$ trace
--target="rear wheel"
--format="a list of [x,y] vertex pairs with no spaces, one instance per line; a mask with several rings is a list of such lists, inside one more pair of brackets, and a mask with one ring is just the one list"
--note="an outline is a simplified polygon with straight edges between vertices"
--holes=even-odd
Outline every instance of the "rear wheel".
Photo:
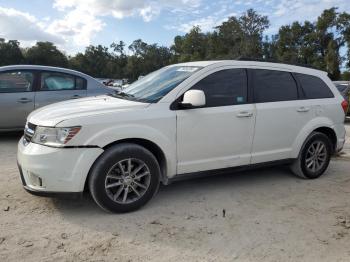
[[91,171],[89,179],[89,187],[92,197],[99,206],[106,210],[117,213],[133,211],[145,205],[154,195],[158,189],[160,181],[160,169],[157,161],[153,154],[146,149],[138,145],[129,143],[122,143],[106,150],[101,157],[98,158]]
[[329,164],[332,152],[332,145],[330,140],[325,134],[317,132],[313,132],[307,139],[302,148],[298,158],[291,166],[293,173],[303,178],[312,179],[320,177],[326,170]]

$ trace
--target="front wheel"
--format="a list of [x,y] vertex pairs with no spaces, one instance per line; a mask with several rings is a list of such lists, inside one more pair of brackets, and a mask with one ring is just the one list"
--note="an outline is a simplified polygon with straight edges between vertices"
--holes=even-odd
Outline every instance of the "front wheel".
[[160,169],[157,160],[152,153],[143,147],[135,144],[127,143],[123,143],[107,149],[96,161],[90,173],[89,180],[89,187],[92,197],[99,206],[108,211],[117,213],[133,211],[145,205],[154,195],[158,189],[160,181]]
[[307,139],[302,148],[300,152],[298,157],[291,166],[291,169],[293,173],[300,177],[308,179],[314,179],[320,177],[326,170],[329,164],[332,152],[332,145],[330,140],[325,134],[317,132],[313,132]]

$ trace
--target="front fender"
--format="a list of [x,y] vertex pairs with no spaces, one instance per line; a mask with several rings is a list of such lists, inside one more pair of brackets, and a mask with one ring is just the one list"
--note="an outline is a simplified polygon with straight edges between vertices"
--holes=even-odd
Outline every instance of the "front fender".
[[175,129],[169,128],[167,132],[172,132],[169,134],[165,134],[156,129],[149,126],[142,125],[136,124],[125,124],[113,127],[109,127],[101,130],[92,135],[86,142],[87,145],[96,145],[103,148],[109,144],[122,140],[127,139],[131,139],[135,138],[140,139],[144,139],[154,143],[162,150],[166,158],[167,174],[168,177],[173,177],[176,173],[176,133]]

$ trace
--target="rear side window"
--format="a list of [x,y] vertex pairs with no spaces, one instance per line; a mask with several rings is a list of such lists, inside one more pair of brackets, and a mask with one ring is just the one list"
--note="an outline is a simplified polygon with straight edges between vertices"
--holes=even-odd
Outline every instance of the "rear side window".
[[228,69],[213,73],[196,83],[191,89],[201,90],[205,93],[206,99],[206,107],[228,106],[231,105],[243,104],[247,102],[247,78],[245,69]]
[[284,101],[293,100],[298,100],[298,95],[297,86],[295,81],[291,73],[287,72],[271,70],[253,69],[254,95],[255,103],[270,102]]
[[32,72],[26,71],[7,71],[9,72],[4,72],[0,73],[0,93],[7,93],[24,92],[28,92],[32,91],[34,77]]
[[76,90],[85,89],[86,87],[85,80],[82,78],[72,75],[63,73],[55,72],[42,72],[41,75],[41,86],[40,90],[45,91],[50,91],[71,90]]
[[319,78],[314,76],[297,73],[296,75],[300,83],[306,99],[311,99],[330,98],[334,97],[333,93],[331,91],[324,81]]

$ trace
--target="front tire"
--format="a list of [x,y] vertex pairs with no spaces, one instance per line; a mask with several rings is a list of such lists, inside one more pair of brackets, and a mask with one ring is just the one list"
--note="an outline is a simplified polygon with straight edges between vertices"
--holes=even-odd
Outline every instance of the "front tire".
[[119,213],[134,211],[145,205],[155,194],[159,188],[160,180],[160,167],[154,155],[144,147],[130,143],[122,143],[106,150],[95,162],[90,172],[89,179],[89,188],[92,196],[96,203],[102,208],[110,212]]
[[291,169],[294,174],[300,177],[307,179],[314,179],[320,177],[326,170],[328,168],[332,152],[332,145],[330,140],[325,134],[318,132],[313,132],[307,139],[304,144],[300,152],[298,157],[291,166]]

